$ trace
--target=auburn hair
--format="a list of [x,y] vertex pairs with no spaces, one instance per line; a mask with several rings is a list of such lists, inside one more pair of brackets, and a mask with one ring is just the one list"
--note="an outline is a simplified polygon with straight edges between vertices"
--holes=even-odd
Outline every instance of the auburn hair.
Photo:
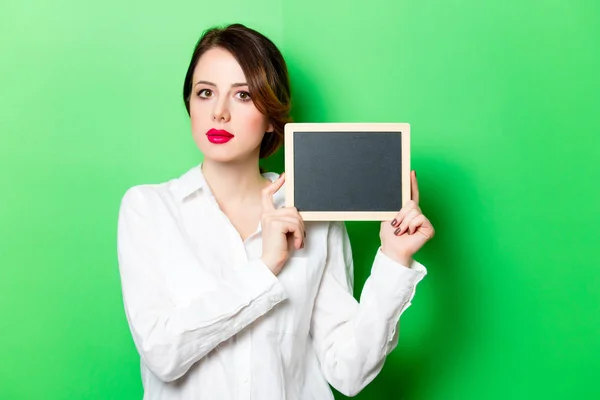
[[283,142],[285,124],[291,121],[290,113],[291,105],[291,94],[289,77],[286,63],[280,51],[272,41],[262,34],[241,24],[232,24],[223,28],[217,27],[210,28],[202,34],[195,47],[185,78],[183,90],[183,98],[189,116],[190,114],[190,98],[193,86],[193,73],[200,57],[207,51],[213,48],[221,48],[231,53],[240,65],[247,80],[250,96],[256,108],[267,117],[274,128],[273,132],[266,132],[261,144],[259,158],[265,158],[276,152]]

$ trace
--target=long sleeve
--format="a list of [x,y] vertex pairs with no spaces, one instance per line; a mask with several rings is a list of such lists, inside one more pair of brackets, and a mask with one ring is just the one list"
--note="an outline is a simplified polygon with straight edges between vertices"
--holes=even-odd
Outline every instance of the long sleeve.
[[369,277],[365,283],[359,302],[352,297],[353,283],[353,262],[350,244],[344,223],[331,223],[328,235],[328,254],[324,273],[315,302],[311,324],[311,333],[314,347],[320,362],[322,370],[328,382],[338,390],[348,396],[354,396],[376,377],[383,366],[386,356],[396,346],[398,338],[397,326],[401,314],[411,303],[417,283],[427,274],[425,268],[415,261],[409,268],[391,260],[378,249]]
[[178,258],[175,252],[182,248],[175,233],[171,235],[170,215],[159,195],[151,189],[135,186],[125,194],[121,203],[118,225],[118,257],[125,311],[135,344],[146,365],[162,381],[172,381],[184,375],[188,369],[222,342],[230,338],[285,298],[287,294],[277,279],[260,260],[252,260],[242,265],[232,266],[236,271],[233,279],[224,280],[210,273],[206,266],[196,265],[199,273],[195,275],[193,285],[198,287],[197,296],[193,301],[182,304],[175,304],[170,288],[165,283],[165,276]]

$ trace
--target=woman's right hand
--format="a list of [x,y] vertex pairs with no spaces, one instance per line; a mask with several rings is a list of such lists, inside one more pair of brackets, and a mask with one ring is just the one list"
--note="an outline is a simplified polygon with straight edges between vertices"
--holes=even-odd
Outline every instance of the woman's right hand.
[[261,259],[274,274],[278,275],[291,253],[292,247],[296,249],[300,249],[304,247],[305,230],[304,223],[298,211],[295,207],[286,207],[279,209],[275,209],[273,202],[272,197],[281,187],[286,179],[283,172],[276,180],[262,191],[262,214],[261,218],[262,236],[262,243],[263,251]]

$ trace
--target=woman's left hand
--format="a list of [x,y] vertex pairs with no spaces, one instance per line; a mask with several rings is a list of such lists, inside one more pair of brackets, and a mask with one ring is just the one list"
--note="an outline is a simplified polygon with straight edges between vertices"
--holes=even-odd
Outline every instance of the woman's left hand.
[[419,206],[419,196],[418,185],[415,171],[411,171],[411,194],[412,200],[408,201],[402,208],[393,221],[385,221],[381,223],[380,233],[382,252],[387,256],[397,262],[407,267],[410,267],[413,255],[429,240],[434,236],[435,231],[429,220],[423,215]]

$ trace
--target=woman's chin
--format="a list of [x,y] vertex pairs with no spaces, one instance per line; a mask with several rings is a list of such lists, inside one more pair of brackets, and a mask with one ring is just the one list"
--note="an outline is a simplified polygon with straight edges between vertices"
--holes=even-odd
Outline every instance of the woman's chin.
[[253,152],[243,152],[238,149],[225,145],[215,145],[211,144],[205,145],[201,146],[198,146],[204,157],[205,162],[229,163],[233,162],[238,163],[254,159],[258,162],[259,147]]
[[221,151],[213,151],[209,150],[207,151],[201,151],[204,156],[204,162],[225,163],[238,163],[243,160],[249,157],[235,153],[233,155],[231,151],[227,152]]

